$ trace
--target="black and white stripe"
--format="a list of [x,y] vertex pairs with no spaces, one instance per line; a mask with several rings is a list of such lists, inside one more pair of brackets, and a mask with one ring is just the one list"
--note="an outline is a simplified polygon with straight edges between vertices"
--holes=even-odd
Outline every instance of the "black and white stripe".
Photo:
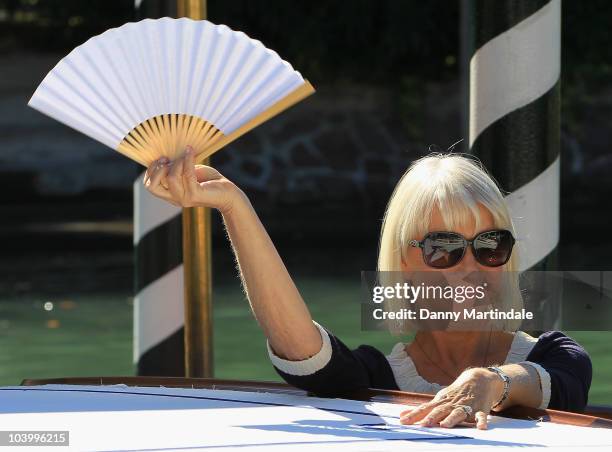
[[480,158],[486,167],[504,190],[510,193],[507,198],[520,241],[521,269],[551,269],[556,266],[559,237],[560,171],[560,40],[561,0],[471,0],[468,23],[470,57],[469,74],[469,144],[472,153]]
[[134,327],[133,360],[137,367],[137,375],[184,376],[184,281],[182,253],[182,209],[157,198],[147,191],[142,183],[144,172],[134,183],[134,233],[133,238],[135,254],[134,299]]

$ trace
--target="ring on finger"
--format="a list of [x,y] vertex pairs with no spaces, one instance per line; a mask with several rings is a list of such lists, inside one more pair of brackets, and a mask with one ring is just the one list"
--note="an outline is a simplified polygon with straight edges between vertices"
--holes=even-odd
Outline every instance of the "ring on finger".
[[465,413],[468,418],[473,414],[473,408],[468,405],[459,405],[458,408],[461,408]]

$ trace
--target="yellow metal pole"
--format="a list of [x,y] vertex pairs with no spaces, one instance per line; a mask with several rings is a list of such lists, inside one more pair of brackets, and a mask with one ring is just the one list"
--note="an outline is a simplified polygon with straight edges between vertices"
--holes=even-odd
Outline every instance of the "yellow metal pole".
[[[184,330],[185,352],[185,377],[213,377],[213,343],[212,298],[211,220],[210,209],[201,207],[194,208],[184,208],[182,212],[183,244],[185,322]],[[177,0],[177,16],[201,20],[206,18],[206,0]],[[210,160],[206,159],[200,163],[208,165]]]
[[192,19],[199,20],[206,19],[207,14],[206,5],[206,0],[177,0],[177,17],[188,17]]

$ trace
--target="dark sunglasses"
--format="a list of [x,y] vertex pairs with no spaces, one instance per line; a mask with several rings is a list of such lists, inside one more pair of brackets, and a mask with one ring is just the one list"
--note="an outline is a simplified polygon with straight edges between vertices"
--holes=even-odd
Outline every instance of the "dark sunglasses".
[[468,240],[458,233],[442,231],[428,233],[422,241],[410,240],[409,246],[421,248],[424,262],[429,266],[435,268],[448,268],[457,264],[463,259],[467,246],[471,245],[473,255],[477,262],[484,266],[491,267],[496,267],[506,264],[510,257],[516,240],[509,230],[491,230],[479,233],[472,240]]

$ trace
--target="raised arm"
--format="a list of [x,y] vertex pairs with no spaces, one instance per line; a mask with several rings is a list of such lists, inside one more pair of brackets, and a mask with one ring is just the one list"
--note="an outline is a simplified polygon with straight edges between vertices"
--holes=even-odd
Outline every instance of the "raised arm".
[[218,209],[222,215],[231,244],[237,260],[243,286],[255,317],[265,334],[273,351],[281,358],[297,361],[306,359],[318,353],[322,346],[322,337],[312,320],[310,313],[268,234],[244,192],[212,167],[195,164],[193,152],[189,147],[184,155],[172,161],[161,159],[153,163],[148,169],[143,182],[149,191],[161,198],[176,205],[187,207],[203,206]]
[[234,185],[235,197],[231,209],[222,213],[228,234],[238,263],[240,274],[252,311],[269,341],[270,346],[279,357],[295,361],[303,360],[314,355],[321,349],[322,343],[321,335],[313,323],[310,313],[262,223],[245,194]]

